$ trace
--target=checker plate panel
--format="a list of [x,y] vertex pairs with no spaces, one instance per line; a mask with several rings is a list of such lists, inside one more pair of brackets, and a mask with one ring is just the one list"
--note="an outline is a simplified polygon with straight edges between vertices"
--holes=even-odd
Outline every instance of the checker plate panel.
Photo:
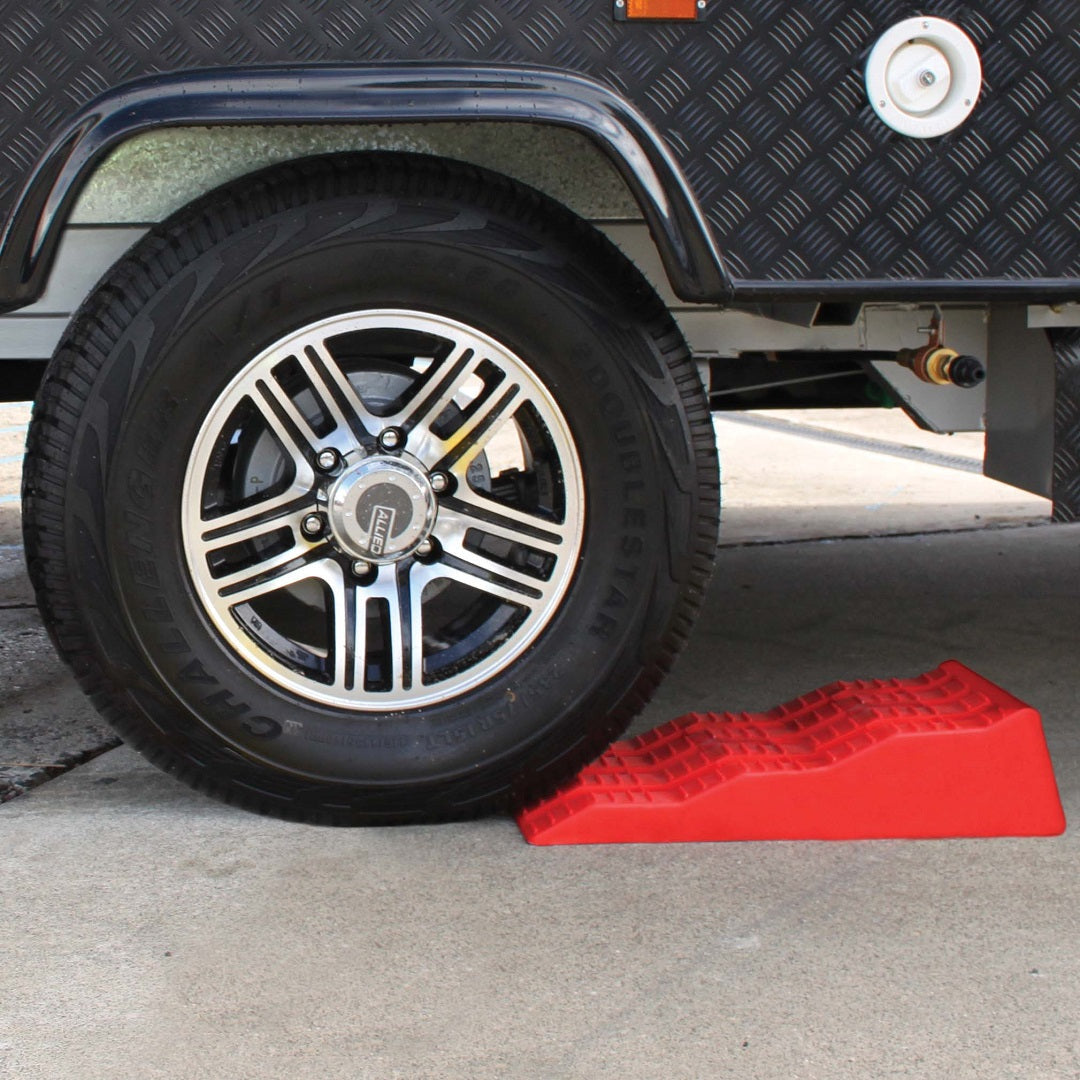
[[931,12],[962,24],[982,53],[986,83],[972,120],[952,135],[926,142],[898,136],[877,119],[865,98],[862,73],[867,52],[881,32],[916,10],[901,0],[712,1],[698,22],[633,24],[613,19],[611,0],[233,0],[0,0],[0,206],[5,212],[54,132],[77,108],[121,81],[152,72],[254,63],[427,61],[545,66],[598,78],[635,103],[667,141],[686,173],[735,280],[848,283],[872,280],[1080,279],[1080,9],[1073,0],[942,2]]

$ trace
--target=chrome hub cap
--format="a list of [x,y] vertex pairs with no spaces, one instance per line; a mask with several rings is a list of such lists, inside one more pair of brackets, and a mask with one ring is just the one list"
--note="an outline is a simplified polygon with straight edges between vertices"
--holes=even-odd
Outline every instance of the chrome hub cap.
[[332,541],[346,554],[376,564],[397,562],[414,552],[427,541],[436,518],[437,509],[435,495],[420,462],[403,455],[399,457],[377,456],[364,459],[346,469],[329,488],[325,497]]
[[553,621],[577,568],[586,510],[581,466],[569,428],[555,400],[524,359],[477,329],[432,313],[396,309],[354,312],[316,322],[284,337],[244,366],[215,401],[192,445],[184,484],[182,524],[185,555],[195,597],[227,648],[274,685],[305,700],[353,711],[388,712],[440,702],[482,685],[518,658]]

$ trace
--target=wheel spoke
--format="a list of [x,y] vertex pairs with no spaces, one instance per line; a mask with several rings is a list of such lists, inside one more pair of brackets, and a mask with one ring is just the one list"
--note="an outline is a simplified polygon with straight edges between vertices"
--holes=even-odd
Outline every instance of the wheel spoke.
[[339,430],[351,433],[355,439],[375,434],[383,424],[366,407],[348,379],[323,344],[307,346],[299,360],[303,369],[328,413],[332,416]]
[[304,539],[301,530],[301,522],[311,507],[310,499],[306,498],[300,505],[294,499],[288,512],[277,513],[256,506],[229,516],[229,522],[223,526],[215,522],[214,527],[203,533],[201,540],[202,557],[208,560],[217,552],[221,552],[243,543],[265,538],[269,541],[273,536],[287,528],[290,532],[290,544],[283,552],[270,548],[265,556],[257,551],[251,553],[244,566],[215,579],[215,588],[220,596],[231,595],[238,586],[243,588],[246,584],[270,580],[297,560],[309,557],[313,549],[312,543]]
[[464,386],[467,381],[475,375],[483,360],[473,349],[458,345],[433,374],[431,383],[423,388],[416,402],[411,402],[398,416],[384,421],[400,427],[407,434],[418,429],[426,436],[430,427]]
[[456,537],[442,543],[445,556],[467,573],[500,579],[509,585],[519,589],[528,596],[535,598],[545,591],[546,583],[542,578],[529,574],[483,554],[466,549],[460,539]]
[[385,654],[390,673],[390,693],[398,693],[421,688],[423,679],[422,585],[413,581],[412,567],[408,564],[392,564],[379,567],[377,579],[365,592],[369,597],[384,600],[388,606],[389,638]]
[[293,545],[286,551],[260,562],[216,579],[214,583],[218,596],[232,605],[248,602],[259,597],[305,580],[316,578],[326,581],[329,572],[318,564],[324,563],[336,565],[326,557],[325,551],[313,551],[307,543]]
[[483,398],[472,415],[445,439],[437,435],[430,427],[471,376],[475,376],[483,361],[474,354],[466,351],[419,408],[409,418],[410,430],[415,432],[409,442],[409,451],[432,469],[451,470],[461,476],[494,435],[512,406],[520,405],[521,389],[517,383],[509,383],[504,379],[485,388]]
[[[496,524],[481,521],[455,509],[443,506],[440,510],[437,532],[444,554],[466,571],[482,576],[493,576],[532,594],[546,592],[547,580],[507,565],[503,562],[466,547],[467,536],[470,531],[479,532],[546,555],[558,555],[562,539],[552,534],[539,538],[526,532],[514,522]],[[547,581],[553,576],[549,571]]]
[[465,534],[470,529],[548,554],[559,555],[569,536],[570,530],[565,524],[557,524],[496,502],[458,494],[443,501],[440,505],[436,526],[436,534],[444,546],[451,542],[463,542]]
[[305,513],[313,509],[314,503],[310,492],[291,489],[278,497],[241,508],[207,521],[200,538],[208,552],[230,545],[264,536],[286,527],[298,530]]
[[256,383],[258,398],[253,397],[267,423],[284,446],[292,449],[293,453],[307,463],[320,449],[333,448],[343,455],[354,448],[356,439],[348,425],[343,422],[336,422],[332,431],[324,435],[318,434],[290,396],[272,374]]
[[[435,469],[453,471],[460,478],[493,437],[512,406],[519,404],[520,387],[514,384],[504,389],[501,385],[497,387],[478,409],[475,414],[446,440],[442,441],[444,456],[433,465]],[[422,460],[426,460],[419,452]]]
[[259,410],[264,422],[297,465],[302,461],[305,465],[321,443],[315,436],[307,421],[274,378],[269,377],[257,381],[250,399]]
[[453,581],[489,594],[501,600],[532,610],[542,606],[544,595],[542,591],[543,582],[530,580],[527,586],[519,585],[504,575],[502,566],[498,568],[498,577],[484,567],[468,560],[445,559],[425,567],[414,576],[414,584],[419,591],[422,583],[444,579]]
[[325,576],[330,588],[333,606],[332,621],[332,646],[330,652],[333,665],[333,686],[338,692],[346,693],[363,688],[364,664],[366,653],[366,598],[362,590],[347,579],[340,566],[335,563],[333,571],[328,571]]

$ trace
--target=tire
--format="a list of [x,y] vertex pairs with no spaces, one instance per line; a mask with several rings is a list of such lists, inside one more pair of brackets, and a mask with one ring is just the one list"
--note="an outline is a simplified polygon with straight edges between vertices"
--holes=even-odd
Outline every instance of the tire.
[[109,275],[78,313],[51,363],[30,424],[23,526],[31,576],[51,636],[96,705],[130,744],[182,781],[240,807],[329,825],[437,821],[514,808],[542,796],[602,750],[644,705],[685,640],[712,565],[719,488],[708,406],[684,342],[652,289],[600,234],[539,195],[477,169],[402,154],[316,158],[279,167],[214,192],[155,229]]

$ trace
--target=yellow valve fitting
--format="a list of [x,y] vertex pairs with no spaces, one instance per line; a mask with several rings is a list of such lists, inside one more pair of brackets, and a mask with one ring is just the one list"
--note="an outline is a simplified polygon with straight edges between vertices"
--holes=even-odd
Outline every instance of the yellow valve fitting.
[[920,372],[917,367],[913,367],[914,372],[926,381],[939,385],[951,385],[950,370],[952,363],[959,355],[955,350],[945,347],[937,347],[926,350],[921,350],[916,354],[915,363],[924,369]]

